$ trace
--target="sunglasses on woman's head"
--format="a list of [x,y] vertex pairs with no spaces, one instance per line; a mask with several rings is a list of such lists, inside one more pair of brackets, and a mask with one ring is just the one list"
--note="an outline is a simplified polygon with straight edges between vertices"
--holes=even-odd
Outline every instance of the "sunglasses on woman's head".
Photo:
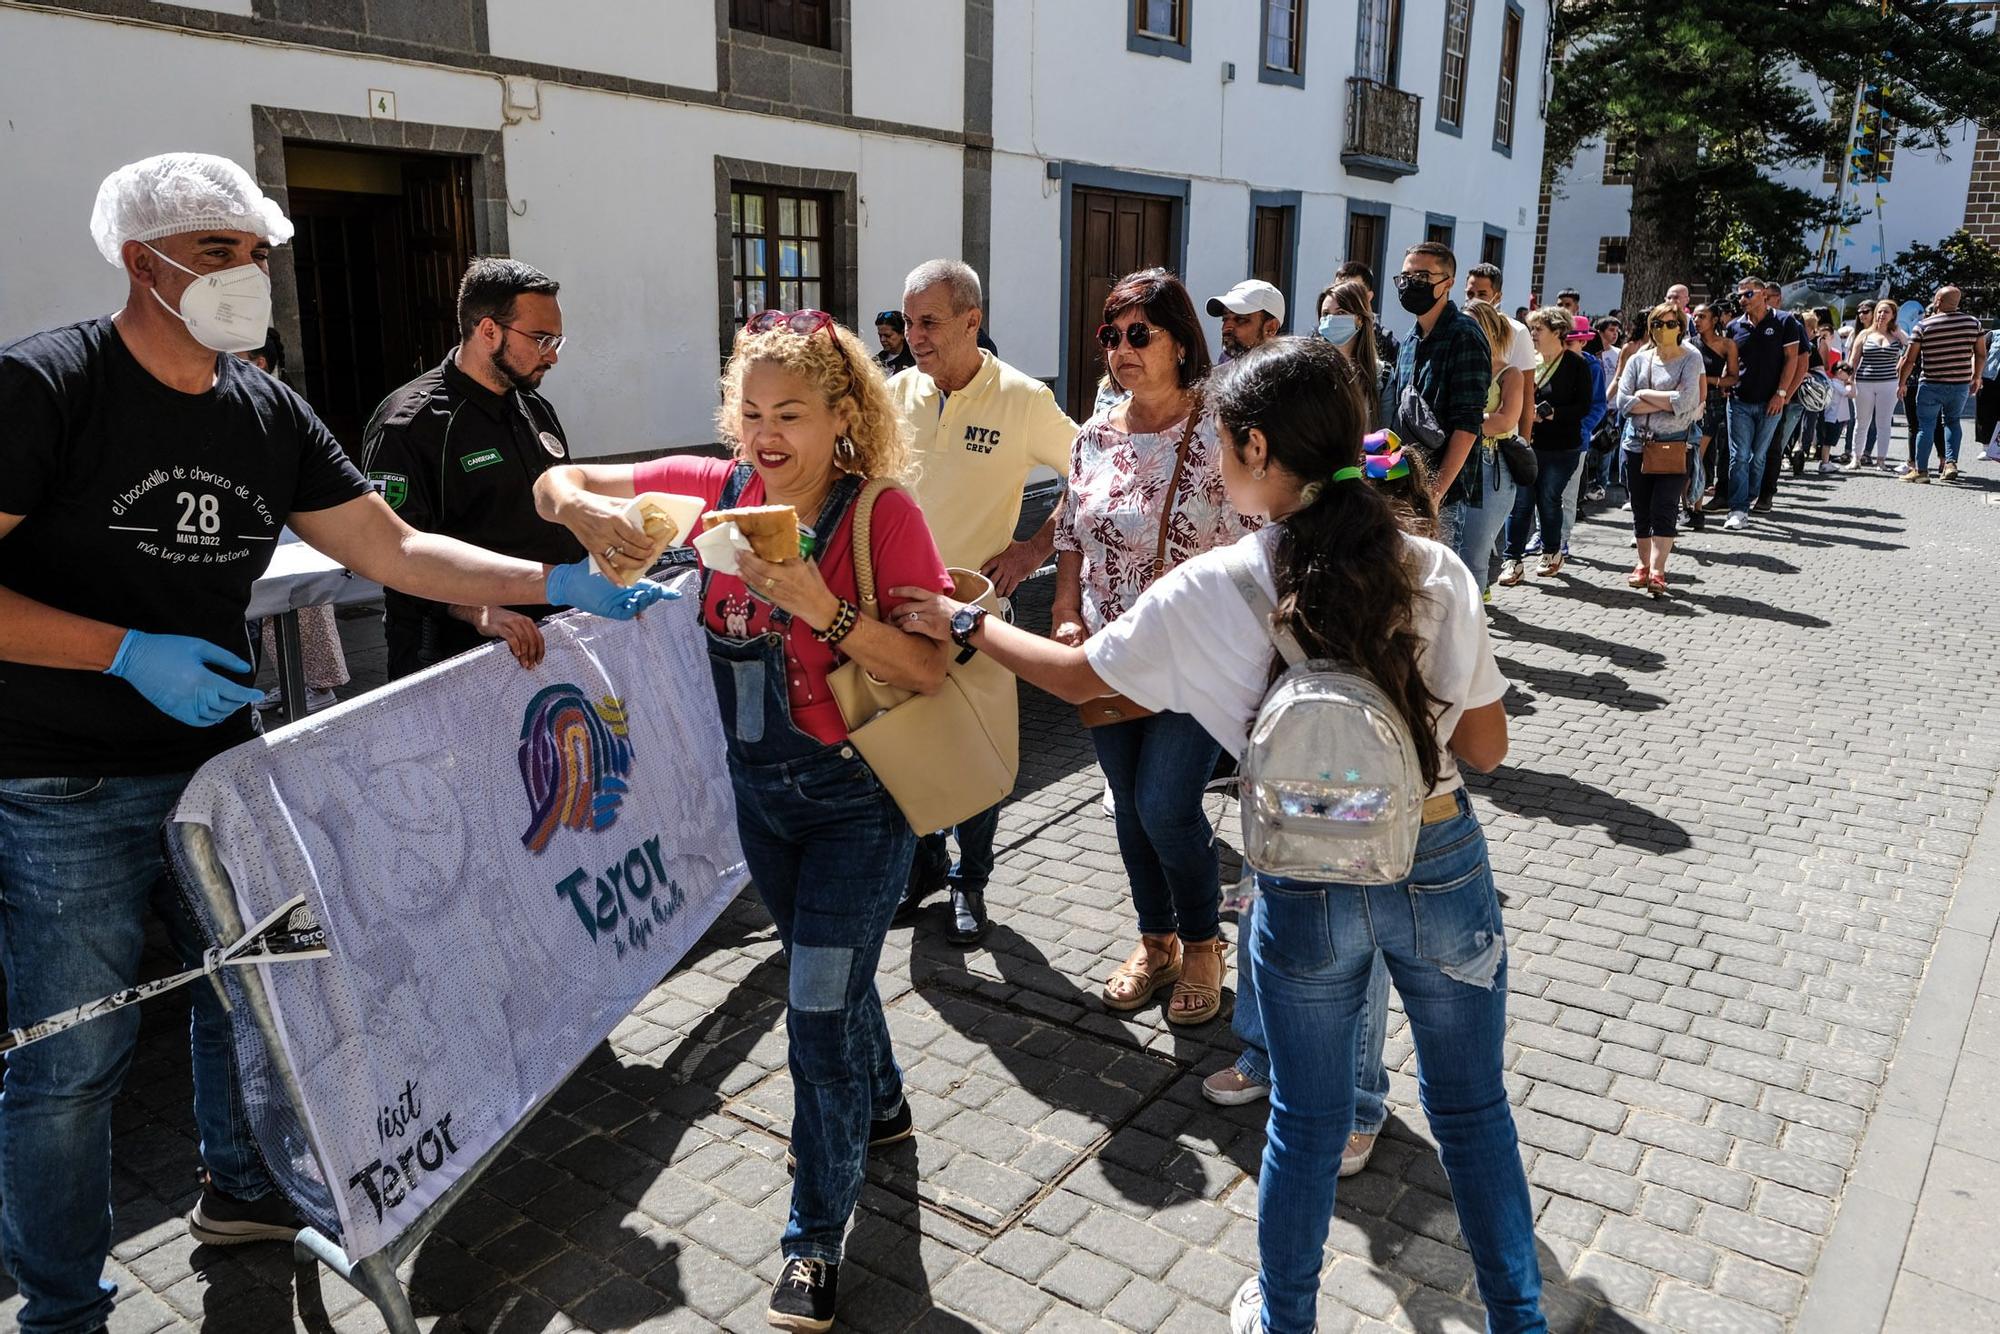
[[787,327],[793,333],[805,336],[824,330],[832,336],[831,331],[837,322],[834,317],[826,312],[814,309],[802,309],[791,313],[774,310],[766,310],[750,318],[745,325],[746,331],[755,334]]
[[1143,349],[1149,345],[1154,331],[1152,327],[1142,322],[1135,322],[1123,330],[1112,324],[1101,325],[1097,332],[1097,340],[1106,351],[1115,350],[1123,339],[1135,350]]

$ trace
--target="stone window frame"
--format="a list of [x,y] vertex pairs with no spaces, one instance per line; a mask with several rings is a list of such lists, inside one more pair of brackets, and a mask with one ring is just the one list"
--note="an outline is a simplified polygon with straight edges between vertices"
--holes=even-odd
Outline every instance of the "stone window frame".
[[832,195],[836,216],[824,232],[831,251],[822,269],[827,311],[851,330],[856,327],[858,295],[859,186],[857,173],[752,161],[720,156],[714,157],[719,351],[725,360],[735,338],[733,247],[731,229],[730,195],[735,182]]
[[[263,191],[290,214],[286,145],[290,144],[458,157],[468,160],[473,203],[474,256],[506,257],[509,252],[508,222],[510,211],[505,172],[504,141],[499,130],[369,118],[252,104],[254,175]],[[270,263],[274,323],[288,348],[304,347],[293,251],[287,246],[273,250]]]
[[852,26],[849,0],[829,0],[833,43],[830,48],[736,30],[730,25],[730,0],[715,0],[718,93],[722,106],[791,117],[805,111],[851,118],[853,105]]
[[1623,274],[1628,257],[1629,238],[1622,236],[1600,236],[1597,264],[1597,272],[1607,274]]

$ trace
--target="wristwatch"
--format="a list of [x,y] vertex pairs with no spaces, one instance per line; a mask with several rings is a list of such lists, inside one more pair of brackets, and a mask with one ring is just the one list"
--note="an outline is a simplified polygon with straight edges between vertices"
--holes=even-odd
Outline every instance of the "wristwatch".
[[961,664],[968,662],[978,651],[969,641],[983,623],[988,613],[983,606],[969,605],[960,608],[953,616],[950,624],[951,638],[962,650],[955,662]]

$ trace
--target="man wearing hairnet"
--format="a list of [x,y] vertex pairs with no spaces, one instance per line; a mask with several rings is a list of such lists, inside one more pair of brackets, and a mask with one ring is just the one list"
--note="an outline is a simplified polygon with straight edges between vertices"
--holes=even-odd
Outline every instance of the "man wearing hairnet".
[[[237,163],[204,154],[172,153],[124,166],[102,183],[89,226],[103,258],[124,270],[129,292],[120,311],[0,346],[0,952],[10,1022],[24,1024],[136,983],[148,906],[160,909],[180,950],[199,960],[195,931],[164,882],[158,831],[194,769],[256,731],[244,617],[251,589],[287,522],[314,546],[367,577],[440,602],[569,604],[622,620],[665,593],[657,584],[620,589],[579,563],[547,567],[410,529],[375,495],[301,397],[231,354],[261,345],[270,319],[269,250],[291,237],[292,225]],[[33,1334],[71,1334],[104,1326],[115,1289],[101,1278],[109,1241],[111,1107],[132,1057],[139,1012],[129,1008],[8,1055],[0,1109],[0,1256],[24,1297],[20,1328]],[[239,1098],[226,1019],[211,988],[195,990],[192,1042],[196,1113],[206,1177],[190,1231],[208,1245],[291,1238],[299,1225],[262,1168]]]

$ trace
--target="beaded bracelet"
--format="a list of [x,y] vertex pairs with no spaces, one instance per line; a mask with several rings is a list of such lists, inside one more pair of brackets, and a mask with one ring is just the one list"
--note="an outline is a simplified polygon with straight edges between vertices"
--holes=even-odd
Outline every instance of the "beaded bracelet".
[[855,605],[841,598],[834,621],[823,631],[814,631],[814,638],[825,644],[831,645],[839,643],[850,634],[858,622],[859,614]]

